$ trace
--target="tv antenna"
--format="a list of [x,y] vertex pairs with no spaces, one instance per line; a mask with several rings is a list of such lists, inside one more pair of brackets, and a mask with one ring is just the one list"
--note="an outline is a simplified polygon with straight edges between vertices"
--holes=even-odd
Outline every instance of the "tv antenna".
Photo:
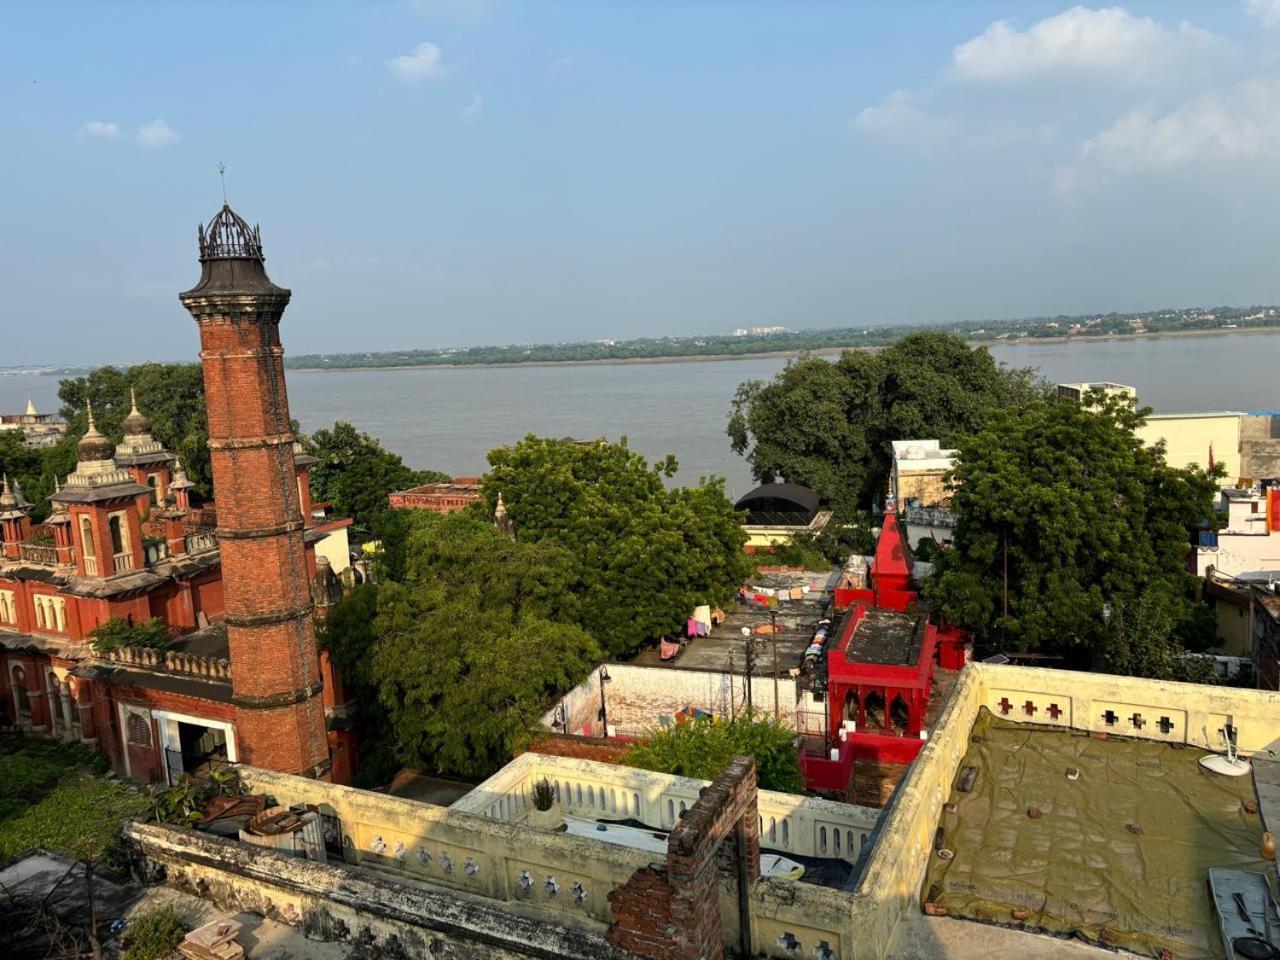
[[227,196],[225,184],[225,164],[219,161],[217,168],[220,178],[224,205],[227,205]]

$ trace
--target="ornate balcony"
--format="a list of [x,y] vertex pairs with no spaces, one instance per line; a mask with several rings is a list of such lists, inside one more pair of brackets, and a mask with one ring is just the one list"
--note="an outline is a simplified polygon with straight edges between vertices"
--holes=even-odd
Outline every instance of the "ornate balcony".
[[20,543],[19,548],[20,559],[27,562],[48,565],[58,565],[57,547],[51,545],[28,543]]

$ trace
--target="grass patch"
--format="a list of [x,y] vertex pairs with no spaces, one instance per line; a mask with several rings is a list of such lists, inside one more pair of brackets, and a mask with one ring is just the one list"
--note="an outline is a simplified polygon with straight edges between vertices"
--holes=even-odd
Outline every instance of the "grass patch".
[[180,911],[170,904],[139,914],[130,921],[122,942],[124,948],[121,954],[121,960],[158,960],[173,953],[189,931],[190,925]]
[[36,846],[78,859],[96,859],[110,865],[121,851],[118,833],[122,821],[145,810],[145,796],[136,789],[104,776],[110,765],[105,756],[81,745],[30,737],[18,733],[0,734],[0,862]]

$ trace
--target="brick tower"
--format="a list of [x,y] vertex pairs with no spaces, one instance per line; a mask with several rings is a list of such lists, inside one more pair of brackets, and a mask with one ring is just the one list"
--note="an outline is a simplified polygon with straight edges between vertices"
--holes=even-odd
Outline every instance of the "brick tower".
[[220,549],[237,732],[241,758],[249,764],[307,776],[327,777],[330,766],[300,500],[278,325],[292,294],[270,282],[265,270],[260,235],[225,204],[207,226],[199,227],[200,281],[179,297],[199,326]]

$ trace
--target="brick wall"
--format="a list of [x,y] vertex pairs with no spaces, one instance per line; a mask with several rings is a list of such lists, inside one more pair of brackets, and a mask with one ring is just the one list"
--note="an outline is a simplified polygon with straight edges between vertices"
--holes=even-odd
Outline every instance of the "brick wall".
[[[722,866],[748,887],[760,879],[760,843],[755,766],[752,759],[741,756],[727,765],[723,773],[703,791],[697,802],[684,814],[669,835],[666,863],[640,869],[622,886],[608,894],[614,922],[608,933],[609,943],[638,955],[663,960],[719,960],[725,956],[719,894],[719,872]],[[754,956],[748,928],[729,935],[744,956]]]

